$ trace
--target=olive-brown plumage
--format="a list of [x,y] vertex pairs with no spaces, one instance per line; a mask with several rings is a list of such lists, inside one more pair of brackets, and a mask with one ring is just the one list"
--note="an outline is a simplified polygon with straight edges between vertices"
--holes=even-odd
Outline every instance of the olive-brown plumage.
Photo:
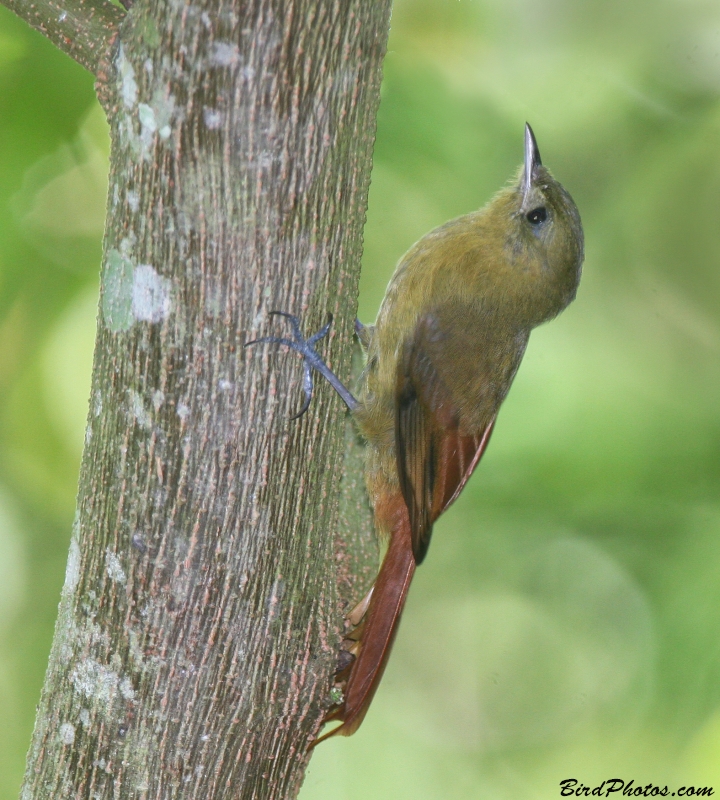
[[482,209],[449,222],[420,239],[401,260],[389,284],[375,326],[364,330],[368,358],[355,417],[368,445],[366,480],[379,532],[391,538],[365,617],[351,646],[356,658],[342,677],[346,680],[343,701],[326,719],[344,723],[327,735],[350,734],[360,725],[383,672],[415,566],[425,558],[434,521],[457,496],[472,473],[488,441],[497,414],[519,366],[532,328],[558,315],[575,298],[583,257],[583,236],[579,213],[570,196],[542,164],[531,128],[526,126],[526,161],[515,184],[501,191]]
[[583,257],[583,232],[575,202],[542,164],[532,130],[526,124],[524,165],[515,183],[499,192],[484,208],[451,221],[424,236],[402,258],[390,282],[375,325],[357,328],[368,355],[359,398],[355,399],[320,358],[313,345],[328,332],[330,324],[305,341],[296,318],[280,311],[292,324],[293,338],[263,337],[247,344],[265,342],[289,346],[305,357],[305,402],[299,414],[306,412],[312,395],[312,369],[327,379],[350,408],[367,443],[366,481],[378,532],[390,539],[374,588],[348,618],[356,626],[345,641],[345,665],[336,678],[344,688],[343,700],[325,718],[343,723],[314,743],[336,734],[350,735],[360,726],[384,671],[414,570],[427,554],[433,523],[462,490],[486,448],[498,412],[520,364],[532,328],[556,316],[575,298]]

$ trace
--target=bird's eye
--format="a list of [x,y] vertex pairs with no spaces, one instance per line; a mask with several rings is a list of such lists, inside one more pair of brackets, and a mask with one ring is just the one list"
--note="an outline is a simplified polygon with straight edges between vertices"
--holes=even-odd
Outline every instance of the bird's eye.
[[546,208],[541,206],[531,210],[531,211],[526,214],[526,219],[533,225],[539,225],[547,219],[547,213]]

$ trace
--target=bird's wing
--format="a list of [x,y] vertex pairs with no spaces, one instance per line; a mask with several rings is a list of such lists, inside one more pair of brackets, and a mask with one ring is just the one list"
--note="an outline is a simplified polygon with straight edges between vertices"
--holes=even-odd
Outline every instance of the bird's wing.
[[395,426],[396,456],[400,486],[409,514],[413,551],[416,563],[421,563],[427,553],[434,521],[457,497],[475,468],[488,442],[494,422],[494,415],[481,430],[470,434],[460,432],[461,415],[441,377],[437,362],[442,350],[442,337],[434,316],[427,314],[419,320],[413,336],[406,345],[398,369],[396,393],[396,422]]

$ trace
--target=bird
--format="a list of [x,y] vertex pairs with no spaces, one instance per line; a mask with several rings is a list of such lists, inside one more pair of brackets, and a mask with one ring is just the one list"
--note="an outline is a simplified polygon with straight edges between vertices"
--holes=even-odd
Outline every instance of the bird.
[[261,337],[245,344],[285,344],[304,358],[305,402],[295,418],[306,412],[312,399],[314,371],[324,376],[347,405],[366,444],[365,480],[378,534],[389,543],[374,585],[347,618],[353,629],[345,638],[335,679],[343,695],[329,710],[323,721],[341,724],[313,741],[312,746],[334,735],[352,735],[363,721],[385,669],[414,572],[428,552],[434,522],[461,493],[487,447],[500,408],[515,377],[533,328],[556,317],[576,297],[584,255],[584,237],[579,211],[570,195],[543,165],[534,132],[526,122],[523,164],[515,178],[480,209],[452,220],[424,235],[400,260],[388,286],[374,326],[356,322],[356,332],[367,355],[356,398],[322,360],[314,345],[329,332],[332,319],[317,333],[305,340],[298,318],[286,312],[270,312],[288,319],[293,337]]

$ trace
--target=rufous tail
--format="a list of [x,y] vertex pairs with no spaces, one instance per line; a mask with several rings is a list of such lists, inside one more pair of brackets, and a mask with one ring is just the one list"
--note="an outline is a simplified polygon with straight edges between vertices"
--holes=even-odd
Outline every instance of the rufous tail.
[[408,591],[415,569],[415,562],[412,550],[408,516],[404,508],[404,512],[391,534],[389,546],[377,577],[369,607],[360,628],[359,651],[351,667],[345,688],[343,702],[326,716],[325,722],[338,721],[343,723],[312,743],[312,747],[333,735],[350,735],[358,729],[368,709],[382,677],[393,643]]

